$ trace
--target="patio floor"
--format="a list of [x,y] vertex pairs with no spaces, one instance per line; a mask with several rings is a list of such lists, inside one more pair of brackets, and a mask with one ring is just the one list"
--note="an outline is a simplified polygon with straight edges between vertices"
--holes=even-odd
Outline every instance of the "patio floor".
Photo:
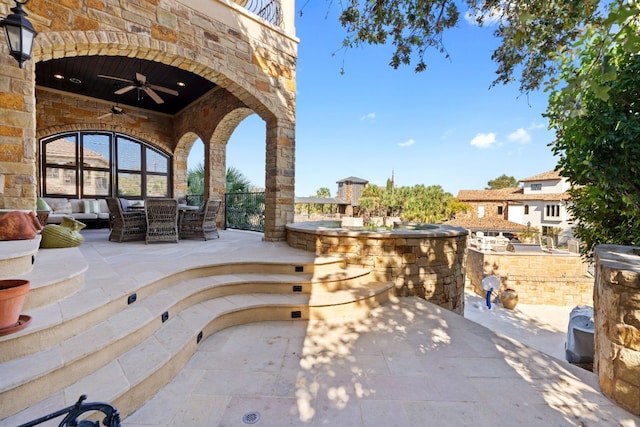
[[[562,360],[555,344],[545,353],[546,334],[557,341],[565,331],[531,316],[519,315],[513,330],[509,325],[514,316],[496,316],[492,312],[481,313],[472,295],[467,295],[467,308],[476,321],[489,324],[492,316],[495,331],[418,298],[400,298],[377,308],[363,321],[285,321],[256,323],[228,328],[203,341],[194,356],[172,381],[138,410],[123,420],[123,426],[286,426],[491,426],[640,426],[640,419],[618,407],[600,393],[596,375]],[[304,259],[313,254],[295,250],[282,243],[263,243],[261,234],[223,229],[220,239],[206,242],[182,241],[177,244],[111,243],[106,240],[106,230],[83,230],[86,240],[81,249],[89,265],[87,279],[105,276],[108,271],[135,271],[139,261],[164,259],[167,266],[180,260],[216,257],[229,260],[242,258],[277,259],[296,257]],[[518,342],[508,336],[517,329],[521,331]],[[531,346],[521,343],[530,339]]]

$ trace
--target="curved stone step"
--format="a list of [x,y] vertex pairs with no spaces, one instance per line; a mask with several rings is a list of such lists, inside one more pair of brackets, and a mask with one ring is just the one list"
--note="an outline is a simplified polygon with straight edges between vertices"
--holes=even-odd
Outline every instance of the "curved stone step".
[[[334,277],[332,286],[338,287],[342,280],[349,280],[348,274],[338,278],[326,272],[332,267],[336,271],[344,266],[344,261],[334,258],[326,258],[296,265],[285,262],[235,262],[210,265],[196,265],[185,268],[175,267],[174,272],[160,278],[151,279],[147,282],[129,283],[117,283],[117,278],[101,287],[93,282],[71,294],[47,305],[42,305],[29,310],[25,309],[24,313],[32,317],[31,325],[17,333],[0,337],[0,363],[51,347],[90,328],[115,315],[128,305],[129,298],[135,294],[137,300],[142,299],[178,282],[203,277],[212,277],[233,274],[255,274],[264,277],[275,274],[291,275],[289,287],[294,283],[303,285],[303,292],[308,292],[303,284],[310,284],[317,270],[325,272],[320,274],[326,278]],[[71,289],[77,285],[76,279],[81,281],[82,277],[79,273],[61,282],[59,286],[66,286]],[[39,288],[43,288],[42,295],[50,295],[46,288],[54,289],[58,286],[43,286],[39,280],[32,280],[37,294]],[[45,271],[53,266],[43,263],[42,270],[36,268],[32,273],[35,278],[44,279],[38,272]],[[367,273],[360,269],[353,269],[354,273],[361,276]],[[86,265],[79,259],[77,266],[82,265],[82,273],[86,270]],[[54,258],[58,252],[52,252]],[[32,297],[28,293],[27,300]]]
[[[76,400],[76,393],[92,395],[92,399],[114,402],[124,417],[154,394],[180,370],[195,351],[198,341],[222,329],[243,323],[268,320],[307,319],[358,318],[367,316],[369,309],[389,300],[393,287],[391,283],[371,283],[349,290],[333,292],[319,291],[310,295],[304,294],[281,295],[260,293],[222,296],[211,299],[205,297],[202,301],[188,306],[162,324],[160,319],[157,330],[125,352],[115,355],[112,348],[102,348],[97,352],[104,354],[105,363],[99,369],[91,369],[76,383],[65,385],[64,390],[51,390],[45,386],[56,380],[61,381],[69,372],[46,376],[46,380],[36,386],[24,385],[1,394],[4,421],[18,424],[37,417],[61,399]],[[8,415],[27,408],[28,409],[14,416]],[[85,362],[88,368],[92,363]]]
[[0,278],[3,279],[15,278],[23,275],[31,271],[36,260],[41,238],[39,234],[34,239],[22,240],[0,241]]

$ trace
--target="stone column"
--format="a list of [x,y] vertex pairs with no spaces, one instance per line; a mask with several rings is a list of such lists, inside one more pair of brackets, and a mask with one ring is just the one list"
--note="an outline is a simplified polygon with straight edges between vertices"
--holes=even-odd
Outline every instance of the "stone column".
[[2,41],[4,49],[0,50],[0,131],[0,181],[3,185],[0,189],[0,208],[9,209],[35,209],[37,196],[36,169],[36,150],[35,85],[35,64],[31,59],[23,64],[23,68],[19,68],[17,61],[8,54],[5,41]]
[[294,214],[295,153],[295,123],[284,120],[268,121],[267,125],[266,158],[265,221],[264,240],[269,241],[286,241],[286,224],[293,222]]
[[601,389],[603,393],[622,407],[636,415],[640,415],[640,247],[635,247],[608,245],[599,245],[595,251],[596,272],[594,294],[595,350],[594,372],[598,375]]

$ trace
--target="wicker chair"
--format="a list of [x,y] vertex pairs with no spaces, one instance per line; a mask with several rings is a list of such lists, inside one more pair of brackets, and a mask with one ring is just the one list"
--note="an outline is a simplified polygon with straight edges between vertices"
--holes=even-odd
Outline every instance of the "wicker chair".
[[185,211],[181,213],[180,226],[180,238],[202,238],[205,240],[216,237],[220,238],[216,224],[216,219],[222,203],[220,199],[208,199],[201,211]]
[[167,198],[151,198],[145,200],[145,206],[147,225],[147,229],[145,243],[162,241],[178,242],[178,220],[179,212],[177,199]]
[[138,211],[127,212],[123,211],[120,202],[117,198],[107,198],[107,203],[109,210],[109,221],[111,231],[109,237],[109,241],[115,241],[120,242],[134,240],[141,240],[145,238],[146,232],[146,221],[144,212]]

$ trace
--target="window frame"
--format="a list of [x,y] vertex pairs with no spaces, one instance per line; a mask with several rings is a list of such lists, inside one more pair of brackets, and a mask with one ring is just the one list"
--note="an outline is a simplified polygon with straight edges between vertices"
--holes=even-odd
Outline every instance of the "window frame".
[[[40,192],[43,197],[91,198],[120,197],[138,199],[147,197],[147,176],[158,176],[166,178],[166,197],[172,197],[173,191],[173,155],[147,142],[123,133],[94,130],[85,130],[74,132],[65,132],[49,136],[40,140]],[[92,135],[105,136],[109,138],[108,146],[109,158],[108,167],[92,166],[87,166],[84,157],[84,138]],[[74,162],[67,164],[51,163],[51,159],[47,159],[47,144],[61,139],[67,140],[75,145],[75,157]],[[117,145],[120,139],[138,145],[140,150],[140,166],[139,170],[120,168]],[[65,194],[50,191],[47,180],[56,179],[51,176],[51,169],[58,169],[64,171],[72,171],[76,181],[73,193]],[[139,195],[119,195],[119,177],[121,173],[131,173],[140,177]],[[107,173],[107,195],[97,194],[95,189],[91,191],[84,181],[89,172]],[[162,159],[166,159],[166,172],[147,171],[146,154],[148,150]],[[59,178],[59,174],[54,174]]]

